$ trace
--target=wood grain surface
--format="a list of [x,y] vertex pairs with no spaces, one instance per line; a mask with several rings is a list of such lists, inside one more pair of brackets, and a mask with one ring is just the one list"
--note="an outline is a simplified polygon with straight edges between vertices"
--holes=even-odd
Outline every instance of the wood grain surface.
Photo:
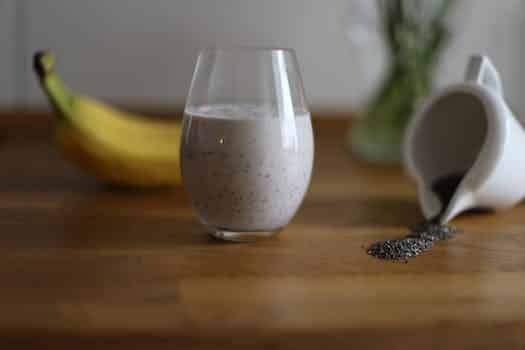
[[20,122],[0,123],[5,137],[0,146],[0,348],[161,349],[251,349],[386,348],[390,349],[425,348],[521,348],[525,347],[525,205],[505,212],[463,215],[452,223],[466,231],[452,240],[436,244],[432,251],[405,264],[379,261],[367,256],[365,247],[376,240],[399,237],[420,218],[414,187],[399,168],[364,165],[348,157],[341,145],[347,122],[340,120],[315,121],[316,155],[312,186],[298,215],[279,236],[252,244],[221,243],[208,237],[193,216],[182,188],[162,191],[124,191],[104,186],[63,161],[51,142],[51,118],[43,117],[36,122],[27,117]]

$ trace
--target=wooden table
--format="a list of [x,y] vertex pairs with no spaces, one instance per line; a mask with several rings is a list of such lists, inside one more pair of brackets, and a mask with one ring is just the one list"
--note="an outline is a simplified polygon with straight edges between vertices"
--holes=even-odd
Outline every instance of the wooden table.
[[316,159],[312,187],[298,216],[278,237],[253,244],[225,244],[209,238],[195,221],[182,189],[160,192],[116,191],[102,185],[63,161],[50,142],[49,118],[45,123],[28,120],[11,123],[0,149],[0,348],[90,348],[198,349],[226,347],[236,349],[340,348],[351,349],[382,347],[393,349],[421,348],[517,348],[525,346],[525,205],[503,213],[462,216],[453,222],[466,233],[446,242],[437,244],[432,251],[405,264],[380,261],[367,256],[364,248],[374,241],[401,236],[407,227],[420,219],[414,188],[400,169],[366,166],[348,158],[341,145],[347,123],[331,119],[316,123]]

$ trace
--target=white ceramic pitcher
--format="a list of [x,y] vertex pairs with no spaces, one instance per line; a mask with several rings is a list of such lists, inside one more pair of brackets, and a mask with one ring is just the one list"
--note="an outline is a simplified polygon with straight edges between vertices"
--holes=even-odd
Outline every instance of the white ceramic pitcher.
[[[446,88],[427,100],[408,125],[403,146],[403,156],[406,169],[416,182],[419,202],[425,218],[429,219],[440,215],[440,222],[445,223],[464,211],[473,208],[502,209],[512,206],[525,197],[525,131],[505,102],[499,74],[487,56],[473,55],[468,62],[464,82]],[[465,173],[449,202],[441,203],[439,198],[431,189],[434,182],[444,176],[455,173]]]

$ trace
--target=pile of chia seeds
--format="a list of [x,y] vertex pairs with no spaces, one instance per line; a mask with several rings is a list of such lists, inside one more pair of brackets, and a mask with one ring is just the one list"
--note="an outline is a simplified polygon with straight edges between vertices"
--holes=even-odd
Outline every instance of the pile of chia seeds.
[[[438,216],[432,219],[424,221],[411,228],[410,232],[402,238],[398,239],[375,242],[368,248],[367,253],[374,257],[385,260],[402,261],[407,262],[408,258],[415,257],[430,249],[434,246],[434,242],[448,239],[461,231],[450,226],[440,224],[441,213]],[[462,174],[453,174],[439,179],[435,181],[432,187],[433,192],[438,196],[442,204],[442,211],[446,208],[464,175]]]
[[398,239],[375,242],[369,247],[367,253],[377,258],[385,260],[397,260],[405,261],[409,258],[417,256],[430,249],[434,246],[434,242],[448,239],[461,231],[453,227],[429,221],[425,221],[412,228],[408,234],[402,238]]

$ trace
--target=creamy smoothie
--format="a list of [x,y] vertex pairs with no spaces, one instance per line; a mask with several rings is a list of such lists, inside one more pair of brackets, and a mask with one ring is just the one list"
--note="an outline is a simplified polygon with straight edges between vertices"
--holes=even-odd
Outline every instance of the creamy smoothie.
[[296,114],[286,118],[264,112],[254,106],[213,105],[186,110],[181,153],[182,174],[191,202],[201,221],[212,231],[255,232],[273,232],[285,226],[291,219],[298,209],[308,188],[312,169],[314,149],[311,121],[308,113]]

